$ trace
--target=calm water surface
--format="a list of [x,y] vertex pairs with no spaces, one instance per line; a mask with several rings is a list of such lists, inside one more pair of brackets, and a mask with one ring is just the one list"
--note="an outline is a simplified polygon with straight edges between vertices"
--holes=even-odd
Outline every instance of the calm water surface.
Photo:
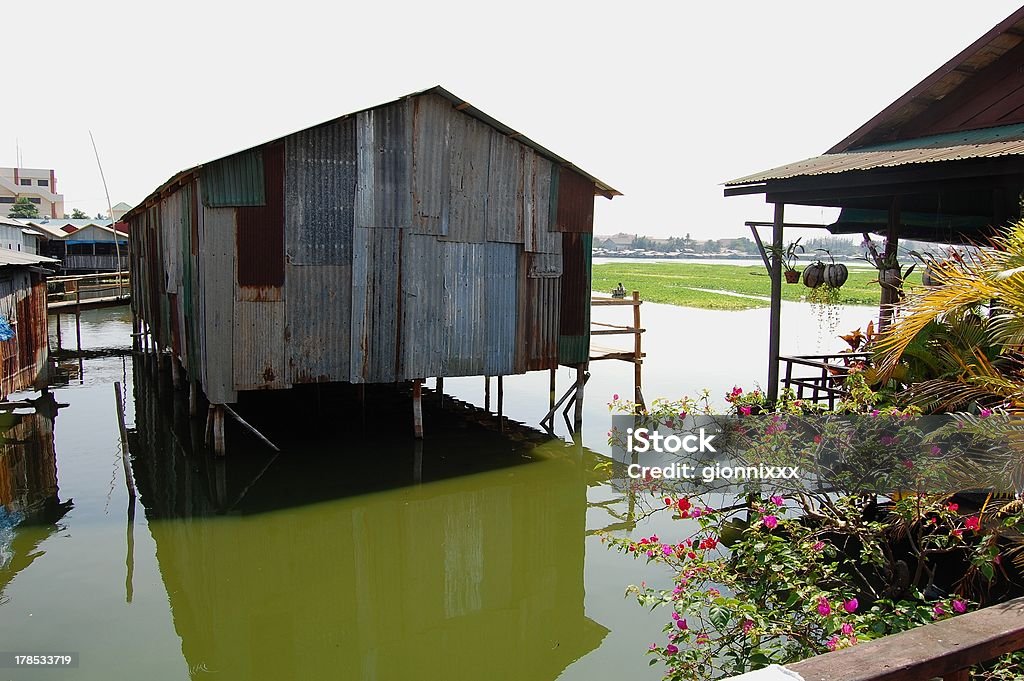
[[[249,400],[239,407],[286,451],[277,456],[230,423],[227,460],[216,461],[202,453],[202,423],[191,422],[164,372],[128,354],[130,321],[125,309],[86,313],[82,327],[86,360],[62,362],[55,400],[65,404],[53,419],[31,414],[1,424],[8,442],[0,447],[0,651],[81,653],[78,669],[0,670],[0,679],[319,679],[434,680],[660,678],[643,654],[664,623],[622,595],[627,584],[667,578],[606,549],[593,533],[604,528],[640,535],[683,531],[660,519],[633,526],[618,473],[594,469],[607,451],[608,399],[632,392],[632,366],[612,361],[592,364],[581,444],[543,437],[512,422],[500,433],[492,420],[458,405],[427,403],[425,443],[411,441],[406,395],[389,388],[370,392],[366,414],[345,391],[306,390],[285,401]],[[644,304],[647,398],[711,390],[716,399],[736,383],[751,386],[765,375],[767,311],[713,312]],[[535,425],[547,410],[547,372],[505,380],[505,416]],[[784,353],[837,350],[804,304],[784,304]],[[140,498],[132,507],[126,494],[113,382],[123,385],[129,449]],[[483,405],[483,378],[446,380],[445,391],[464,402]],[[847,308],[838,330],[863,326],[873,313],[870,308]],[[628,308],[597,308],[595,320],[627,324]],[[559,370],[559,392],[570,387],[572,371]],[[64,318],[63,344],[74,346],[74,333]]]

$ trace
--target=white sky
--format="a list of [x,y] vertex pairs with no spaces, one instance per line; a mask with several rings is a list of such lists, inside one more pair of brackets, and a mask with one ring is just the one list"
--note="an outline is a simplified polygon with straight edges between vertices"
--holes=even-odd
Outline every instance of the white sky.
[[[772,217],[762,197],[723,198],[721,182],[825,151],[1017,8],[1013,1],[900,0],[664,3],[548,2],[485,3],[481,2],[354,3],[177,1],[168,3],[52,0],[47,3],[4,3],[4,45],[9,67],[0,124],[0,166],[13,166],[19,142],[25,167],[55,168],[67,211],[106,212],[106,202],[87,133],[94,132],[114,202],[136,203],[178,170],[334,117],[439,84],[625,193],[613,202],[597,199],[596,233],[621,231],[709,238],[746,234],[743,221]],[[818,222],[833,215],[820,209],[790,210],[786,219]]]

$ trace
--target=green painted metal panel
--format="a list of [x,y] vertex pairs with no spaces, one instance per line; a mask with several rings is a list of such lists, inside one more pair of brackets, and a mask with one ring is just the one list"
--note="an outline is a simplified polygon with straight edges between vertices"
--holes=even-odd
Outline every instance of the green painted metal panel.
[[563,262],[561,315],[580,318],[572,324],[576,333],[564,333],[559,335],[559,364],[570,365],[584,363],[589,360],[591,310],[590,306],[592,274],[592,253],[593,235],[589,233],[567,233],[562,237],[568,242],[576,242],[571,246],[564,244],[562,253]]
[[266,202],[262,148],[240,153],[217,161],[202,167],[202,181],[203,203],[208,207],[263,206]]

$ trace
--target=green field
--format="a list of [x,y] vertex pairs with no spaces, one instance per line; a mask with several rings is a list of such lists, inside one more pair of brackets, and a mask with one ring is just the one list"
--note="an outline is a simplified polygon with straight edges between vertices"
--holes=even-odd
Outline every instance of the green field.
[[[722,310],[739,310],[767,307],[771,281],[762,263],[757,262],[747,265],[680,263],[653,263],[621,263],[597,264],[593,266],[593,291],[598,292],[611,292],[621,281],[626,291],[639,290],[642,300],[683,306]],[[875,269],[851,269],[849,279],[841,289],[841,304],[878,305],[880,292]],[[783,282],[783,300],[798,301],[810,291],[802,284],[788,284]],[[716,291],[723,291],[750,296],[759,296],[765,299],[740,297]],[[910,284],[920,284],[920,276],[915,272],[910,279]]]

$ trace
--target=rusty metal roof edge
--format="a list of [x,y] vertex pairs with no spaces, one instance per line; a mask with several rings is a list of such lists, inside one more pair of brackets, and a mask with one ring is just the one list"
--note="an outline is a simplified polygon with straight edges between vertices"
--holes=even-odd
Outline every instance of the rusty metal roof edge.
[[295,130],[275,138],[213,159],[178,172],[151,193],[123,216],[122,220],[129,220],[140,212],[161,194],[186,177],[196,172],[205,166],[255,149],[281,142],[286,138],[298,133],[332,124],[361,113],[372,111],[423,95],[436,94],[450,101],[456,109],[473,117],[508,136],[530,147],[548,159],[587,178],[595,183],[596,190],[595,194],[610,199],[623,194],[619,191],[525,136],[483,112],[441,86],[437,85],[430,88],[408,94],[380,104],[344,114],[326,121]]

